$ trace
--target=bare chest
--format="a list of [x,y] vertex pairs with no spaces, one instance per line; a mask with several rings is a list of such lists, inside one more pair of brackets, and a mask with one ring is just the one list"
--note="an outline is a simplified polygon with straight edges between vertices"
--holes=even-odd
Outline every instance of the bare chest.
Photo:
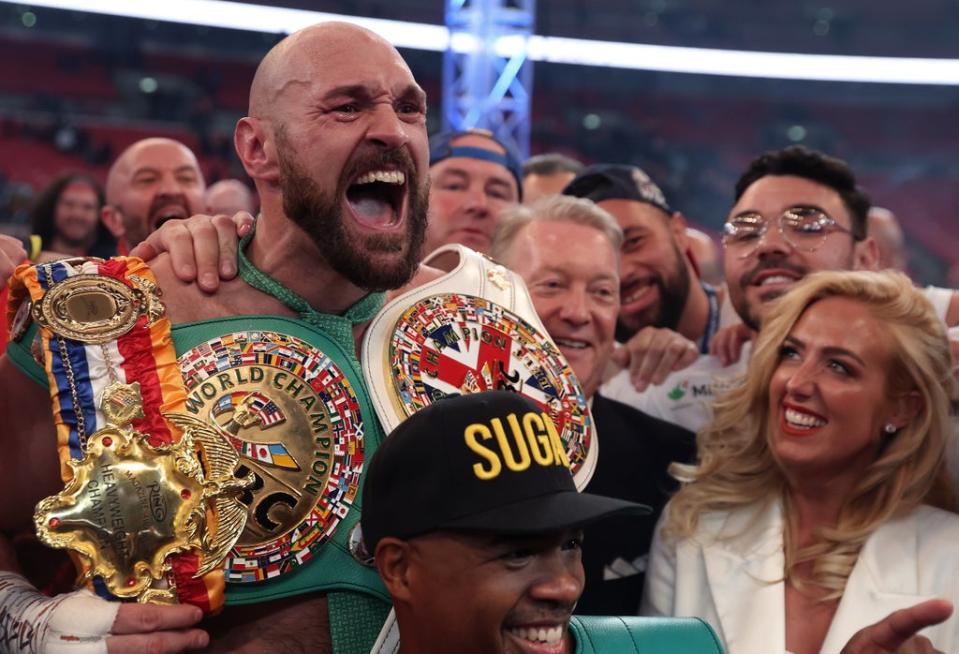
[[818,654],[827,634],[839,601],[819,602],[801,593],[787,582],[785,588],[786,649],[794,654]]

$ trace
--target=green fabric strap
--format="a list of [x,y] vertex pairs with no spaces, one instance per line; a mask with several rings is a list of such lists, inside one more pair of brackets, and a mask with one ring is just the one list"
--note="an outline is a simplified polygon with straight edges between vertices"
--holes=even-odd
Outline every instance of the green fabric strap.
[[389,613],[390,605],[364,594],[346,591],[329,593],[327,597],[331,638],[334,654],[369,654],[372,647]]
[[259,269],[251,263],[245,255],[245,249],[253,237],[253,231],[239,241],[237,257],[240,277],[250,286],[277,299],[287,307],[299,314],[302,320],[316,327],[336,341],[349,355],[355,365],[359,366],[353,335],[353,326],[371,320],[383,306],[385,299],[385,292],[370,293],[348,308],[342,316],[320,313],[310,306],[306,299]]

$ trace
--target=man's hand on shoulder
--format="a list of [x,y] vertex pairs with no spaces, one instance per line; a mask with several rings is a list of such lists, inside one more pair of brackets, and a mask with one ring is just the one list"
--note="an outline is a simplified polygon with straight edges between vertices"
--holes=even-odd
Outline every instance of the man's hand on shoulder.
[[862,629],[851,638],[840,654],[946,654],[935,648],[927,638],[916,635],[922,629],[945,621],[953,612],[953,605],[946,600],[934,599],[892,613],[880,621]]
[[683,369],[695,362],[699,355],[697,345],[674,330],[652,327],[645,327],[637,332],[628,342],[613,353],[613,361],[623,368],[628,368],[631,382],[637,392],[644,392],[650,384],[657,385],[662,383],[671,372]]
[[5,288],[16,267],[27,258],[27,253],[20,240],[11,236],[0,234],[0,289]]
[[709,353],[717,357],[725,367],[739,361],[742,353],[743,345],[751,340],[755,334],[744,322],[720,329],[714,336],[709,345]]
[[231,217],[221,214],[213,216],[198,214],[187,219],[167,221],[130,252],[131,256],[137,256],[149,262],[164,252],[169,253],[172,271],[183,282],[196,282],[202,290],[211,293],[218,289],[220,281],[233,279],[237,272],[236,252],[238,241],[252,229],[254,222],[253,216],[245,212],[240,212]]

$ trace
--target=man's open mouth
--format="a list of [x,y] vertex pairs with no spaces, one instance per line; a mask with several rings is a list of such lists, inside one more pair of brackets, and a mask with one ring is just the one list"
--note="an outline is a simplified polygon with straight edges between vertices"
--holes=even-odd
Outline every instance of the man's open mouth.
[[152,212],[150,218],[154,230],[158,228],[168,220],[189,218],[191,214],[188,208],[180,203],[175,204],[170,204],[162,206]]
[[346,202],[355,220],[365,227],[381,230],[389,230],[401,224],[405,217],[405,211],[408,189],[407,176],[403,171],[384,169],[379,169],[360,174],[348,187],[346,193]]

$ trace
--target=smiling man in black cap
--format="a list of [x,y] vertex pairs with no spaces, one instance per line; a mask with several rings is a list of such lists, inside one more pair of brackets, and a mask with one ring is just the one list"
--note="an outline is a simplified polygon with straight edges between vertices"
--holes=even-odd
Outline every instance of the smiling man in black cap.
[[624,368],[604,384],[603,391],[606,396],[688,428],[691,422],[675,415],[675,408],[685,408],[687,389],[657,388],[647,391],[650,384],[662,384],[672,372],[686,368],[709,350],[710,341],[720,328],[737,323],[739,318],[725,300],[725,287],[715,288],[699,279],[691,262],[685,254],[689,247],[685,218],[669,205],[660,188],[641,170],[633,166],[613,164],[598,164],[586,168],[562,191],[566,195],[590,199],[616,219],[624,234],[620,266],[620,309],[617,321],[616,339],[626,346],[617,350],[612,359]]
[[598,164],[585,169],[563,191],[565,195],[590,199],[615,217],[624,233],[621,268],[621,306],[617,328],[617,339],[624,343],[646,327],[663,328],[678,332],[698,345],[701,352],[707,351],[709,341],[718,328],[719,310],[723,298],[717,295],[718,290],[700,282],[690,261],[684,254],[688,248],[685,218],[671,208],[660,188],[641,170],[633,166],[610,164]]
[[[565,450],[548,414],[527,398],[501,390],[442,400],[414,414],[388,437],[371,460],[364,487],[362,525],[364,541],[394,602],[395,620],[388,621],[373,652],[396,652],[402,635],[402,652],[512,652],[559,653],[604,651],[624,653],[623,642],[645,646],[668,641],[679,648],[659,651],[716,651],[709,630],[698,621],[656,623],[662,633],[640,628],[644,619],[571,618],[584,584],[581,526],[610,516],[648,513],[647,506],[575,491]],[[604,637],[597,641],[594,620],[603,620]]]

